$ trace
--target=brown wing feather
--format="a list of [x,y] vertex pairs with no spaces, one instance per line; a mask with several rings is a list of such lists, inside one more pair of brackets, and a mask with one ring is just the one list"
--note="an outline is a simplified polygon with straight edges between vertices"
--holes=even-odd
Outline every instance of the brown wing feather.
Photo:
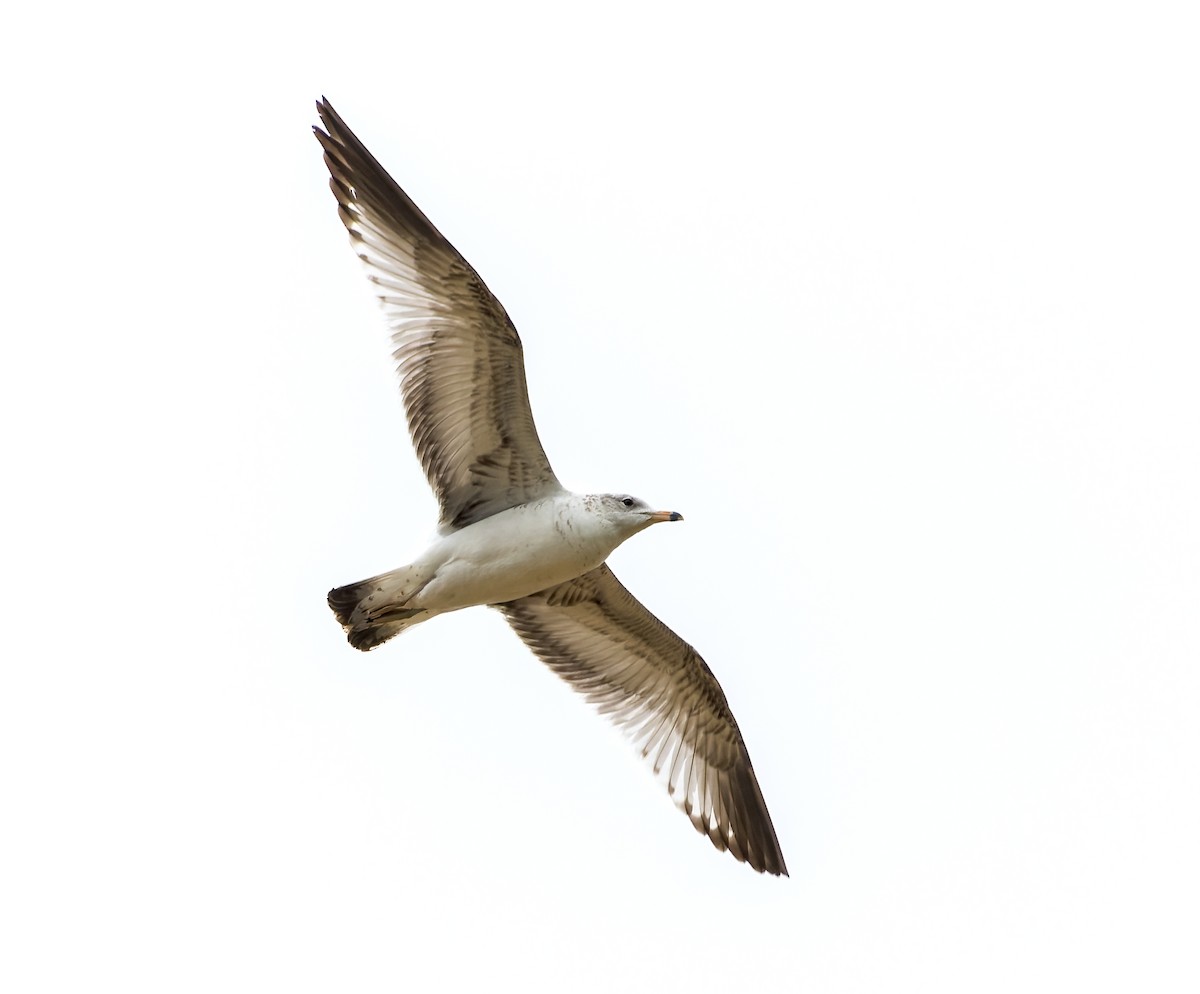
[[719,683],[700,656],[629,593],[605,564],[578,578],[514,602],[496,605],[530,650],[626,731],[699,831],[707,835],[718,849],[727,850],[759,871],[787,875],[785,863],[743,740]]
[[316,107],[327,132],[313,128],[323,148],[341,218],[378,294],[391,330],[409,428],[420,462],[440,504],[442,530],[459,528],[507,508],[561,490],[538,438],[529,405],[520,338],[505,310],[478,275],[395,182],[324,99]]

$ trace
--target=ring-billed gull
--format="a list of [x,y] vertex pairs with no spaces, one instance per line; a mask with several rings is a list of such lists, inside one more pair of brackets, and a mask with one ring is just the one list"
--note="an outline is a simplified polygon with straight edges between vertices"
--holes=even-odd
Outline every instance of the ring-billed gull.
[[627,591],[604,562],[617,545],[655,523],[682,519],[678,512],[657,510],[627,494],[574,494],[561,487],[542,449],[529,406],[520,338],[503,307],[472,268],[387,173],[324,98],[316,106],[325,130],[315,127],[344,224],[381,302],[392,337],[409,428],[419,459],[440,506],[439,536],[421,557],[407,566],[330,591],[328,601],[353,646],[366,651],[435,615],[475,605],[494,606],[537,657],[623,728],[700,832],[759,872],[787,875],[785,863],[740,731],[719,684],[701,657]]

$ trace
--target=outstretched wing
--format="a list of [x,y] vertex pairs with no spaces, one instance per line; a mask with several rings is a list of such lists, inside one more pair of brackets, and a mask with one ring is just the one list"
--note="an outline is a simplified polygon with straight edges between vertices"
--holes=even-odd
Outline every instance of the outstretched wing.
[[625,730],[696,827],[720,850],[726,850],[758,871],[787,875],[784,859],[744,743],[720,685],[700,656],[629,593],[605,564],[583,576],[516,601],[495,605],[530,649],[550,667]]
[[390,327],[410,432],[423,468],[441,506],[440,526],[443,531],[459,528],[513,506],[562,490],[540,443],[529,406],[521,341],[506,311],[469,264],[439,232],[357,138],[325,99],[316,106],[327,132],[313,128],[323,148],[341,218],[375,288]]

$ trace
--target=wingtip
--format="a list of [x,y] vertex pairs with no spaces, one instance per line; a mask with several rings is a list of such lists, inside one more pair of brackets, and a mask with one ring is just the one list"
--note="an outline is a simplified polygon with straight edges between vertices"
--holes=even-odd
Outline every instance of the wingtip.
[[757,858],[748,858],[744,861],[753,869],[762,874],[784,877],[790,876],[780,851],[777,847],[773,852],[766,853],[764,859],[762,854],[756,854]]
[[328,127],[326,116],[327,110],[331,109],[326,98],[322,95],[315,103],[316,110],[321,123],[312,125],[312,129],[315,137],[320,141],[324,138],[329,138],[326,132],[322,129],[322,125]]
[[[333,107],[328,98],[323,95],[315,102],[316,111],[321,122],[330,133],[340,125],[345,126],[339,115]],[[324,133],[319,126],[314,125],[314,132],[318,134]]]

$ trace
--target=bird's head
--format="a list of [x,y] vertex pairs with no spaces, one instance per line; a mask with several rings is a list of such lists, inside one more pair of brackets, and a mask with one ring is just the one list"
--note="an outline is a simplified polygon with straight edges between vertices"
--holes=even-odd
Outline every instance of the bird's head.
[[596,508],[612,526],[616,528],[624,537],[628,537],[646,528],[655,523],[682,520],[683,516],[679,512],[656,510],[642,500],[627,494],[603,494],[596,497]]

